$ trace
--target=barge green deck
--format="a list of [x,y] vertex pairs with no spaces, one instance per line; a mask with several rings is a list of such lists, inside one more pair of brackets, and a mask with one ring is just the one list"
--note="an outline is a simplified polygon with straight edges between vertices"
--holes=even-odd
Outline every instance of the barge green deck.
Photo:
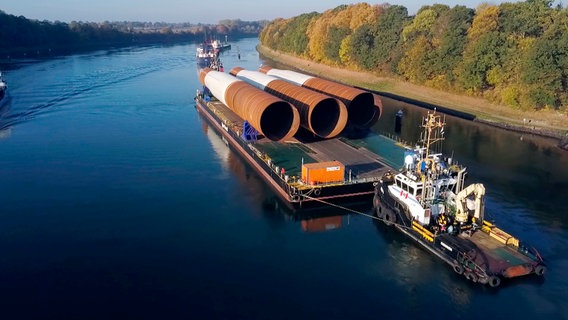
[[[350,139],[343,137],[323,140],[301,141],[296,137],[284,142],[275,142],[262,137],[253,142],[245,142],[240,136],[243,131],[243,120],[226,106],[216,99],[206,102],[198,99],[196,103],[217,118],[223,130],[218,130],[222,134],[232,133],[236,143],[244,149],[241,153],[245,152],[253,155],[254,161],[246,161],[253,166],[260,164],[256,169],[266,171],[270,168],[270,179],[275,180],[285,190],[278,190],[281,196],[288,193],[289,197],[283,196],[284,200],[293,202],[297,199],[294,192],[300,195],[300,201],[306,201],[317,195],[322,199],[347,198],[364,195],[370,197],[364,201],[369,201],[374,191],[372,184],[380,179],[385,172],[392,169],[397,161],[402,158],[404,150],[392,140],[371,132],[366,137],[358,139]],[[310,163],[323,162],[338,161],[345,166],[345,180],[341,182],[319,183],[315,185],[301,181],[302,165]],[[313,194],[315,188],[320,188]]]
[[[302,142],[295,138],[285,142],[276,142],[261,138],[254,143],[254,147],[261,153],[261,157],[276,167],[285,168],[285,172],[292,178],[300,176],[302,163],[334,161],[339,161],[345,165],[347,173],[351,172],[352,180],[371,179],[379,179],[386,169],[396,166],[395,161],[402,158],[403,149],[396,145],[394,141],[376,134],[372,134],[368,137],[357,139],[338,138],[307,142]],[[240,134],[243,129],[243,120],[219,101],[212,101],[207,104],[233,130]],[[383,156],[383,151],[387,151],[388,158]],[[380,156],[375,152],[382,152]]]

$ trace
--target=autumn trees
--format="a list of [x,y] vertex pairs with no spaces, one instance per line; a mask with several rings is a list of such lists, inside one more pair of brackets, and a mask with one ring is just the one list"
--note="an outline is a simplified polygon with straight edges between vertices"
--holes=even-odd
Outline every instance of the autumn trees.
[[268,21],[221,20],[218,24],[211,25],[183,23],[121,21],[117,22],[84,22],[72,21],[71,23],[30,20],[22,16],[17,17],[6,13],[0,10],[0,57],[16,57],[31,54],[35,55],[48,54],[60,54],[78,51],[120,46],[128,46],[151,43],[185,43],[204,40],[206,36],[213,37],[221,37],[228,34],[232,38],[257,36]]
[[396,76],[415,83],[450,91],[455,91],[484,97],[501,104],[520,109],[536,109],[545,108],[568,109],[568,10],[558,6],[553,8],[551,0],[528,0],[523,2],[505,3],[498,6],[483,4],[474,10],[463,6],[449,7],[445,5],[424,6],[413,16],[409,16],[406,7],[394,5],[371,5],[364,3],[340,6],[322,13],[311,13],[288,19],[278,19],[271,22],[261,33],[260,40],[262,44],[277,50],[294,54],[323,63],[370,71],[383,75]]

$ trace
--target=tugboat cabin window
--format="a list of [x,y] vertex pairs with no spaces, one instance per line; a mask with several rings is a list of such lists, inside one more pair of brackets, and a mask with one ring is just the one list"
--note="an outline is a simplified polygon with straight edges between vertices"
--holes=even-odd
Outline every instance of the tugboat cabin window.
[[402,183],[401,181],[397,179],[396,181],[396,185],[401,188],[403,188]]

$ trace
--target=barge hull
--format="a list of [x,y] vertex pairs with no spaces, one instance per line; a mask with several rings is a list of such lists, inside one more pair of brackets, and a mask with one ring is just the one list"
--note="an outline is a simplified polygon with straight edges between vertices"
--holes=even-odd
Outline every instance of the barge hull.
[[[292,182],[288,181],[288,177],[278,171],[278,167],[262,158],[262,153],[257,148],[257,143],[247,142],[241,137],[242,127],[234,121],[227,121],[239,118],[219,101],[206,101],[200,97],[196,97],[195,101],[197,110],[214,129],[228,141],[230,146],[235,149],[238,153],[261,177],[270,187],[275,194],[292,210],[320,207],[332,203],[347,205],[369,203],[374,193],[374,185],[387,167],[379,163],[375,164],[373,175],[359,181],[351,182],[333,183],[316,185],[300,184],[296,181]],[[318,157],[323,157],[320,151]],[[343,143],[338,140],[334,143]]]

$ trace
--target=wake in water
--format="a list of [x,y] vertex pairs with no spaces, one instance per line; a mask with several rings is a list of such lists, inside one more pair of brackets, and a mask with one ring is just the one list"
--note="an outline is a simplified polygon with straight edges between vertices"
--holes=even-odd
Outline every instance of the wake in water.
[[[190,55],[164,55],[160,54],[149,56],[134,50],[125,50],[121,51],[105,52],[107,56],[101,59],[100,55],[71,56],[58,60],[45,61],[33,66],[12,72],[13,76],[11,91],[12,99],[6,97],[0,106],[0,131],[31,120],[39,116],[56,111],[56,107],[60,106],[79,97],[89,96],[106,88],[160,71],[188,65],[190,61]],[[73,69],[77,65],[85,65],[78,60],[96,60],[95,69],[83,71]]]

